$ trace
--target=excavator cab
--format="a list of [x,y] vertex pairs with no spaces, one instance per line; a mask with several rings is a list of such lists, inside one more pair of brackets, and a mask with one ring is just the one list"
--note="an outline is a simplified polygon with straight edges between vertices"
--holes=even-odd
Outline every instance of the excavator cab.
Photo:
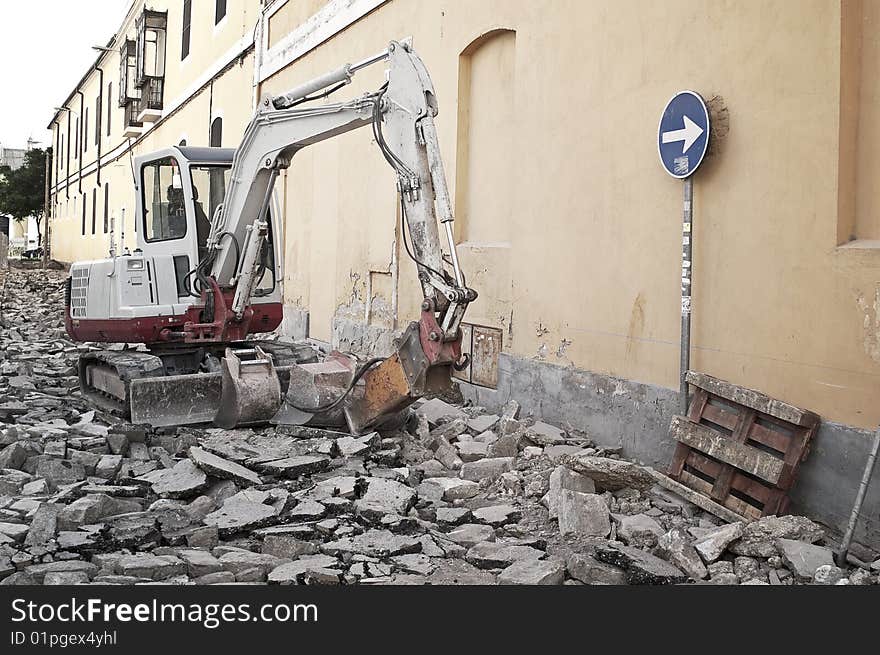
[[[229,181],[234,149],[175,146],[136,159],[138,174],[137,214],[136,225],[138,247],[143,253],[172,259],[175,283],[179,298],[200,297],[193,280],[195,267],[206,257],[212,218],[223,201]],[[266,298],[274,291],[275,245],[273,241],[273,218],[271,205],[265,219],[271,226],[263,254],[266,264],[264,278],[256,285],[260,298]],[[240,249],[241,244],[235,243],[229,246],[236,250]],[[156,268],[156,274],[161,275],[161,269]]]

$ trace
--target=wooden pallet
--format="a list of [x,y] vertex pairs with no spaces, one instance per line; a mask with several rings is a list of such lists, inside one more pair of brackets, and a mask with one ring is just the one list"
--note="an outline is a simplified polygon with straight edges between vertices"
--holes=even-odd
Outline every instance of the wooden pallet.
[[669,469],[669,476],[746,519],[752,519],[786,512],[789,504],[788,492],[795,482],[799,465],[808,455],[811,439],[821,419],[815,414],[769,397],[757,391],[738,386],[698,372],[688,371],[686,379],[695,389],[686,417],[674,416],[670,428],[670,435],[678,442]]

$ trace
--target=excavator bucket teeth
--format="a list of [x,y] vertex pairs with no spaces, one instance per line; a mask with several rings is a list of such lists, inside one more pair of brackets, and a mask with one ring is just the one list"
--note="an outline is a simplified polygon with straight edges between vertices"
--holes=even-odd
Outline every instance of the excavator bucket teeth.
[[240,425],[266,422],[277,412],[281,404],[281,385],[272,360],[260,347],[256,346],[252,349],[238,350],[227,348],[225,356],[221,363],[222,380],[220,401],[213,422],[219,427],[230,429]]

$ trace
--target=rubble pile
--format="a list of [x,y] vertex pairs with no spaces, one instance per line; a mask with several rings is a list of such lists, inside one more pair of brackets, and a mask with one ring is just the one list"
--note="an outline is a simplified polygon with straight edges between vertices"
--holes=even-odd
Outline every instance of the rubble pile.
[[62,321],[63,273],[3,270],[0,329],[0,584],[208,584],[231,583],[308,584],[665,584],[692,582],[720,584],[877,584],[880,562],[845,570],[835,566],[822,527],[801,516],[769,517],[756,522],[727,524],[657,485],[649,471],[591,443],[588,437],[523,415],[513,400],[498,414],[433,399],[418,404],[400,430],[357,436],[315,428],[284,426],[234,430],[179,428],[154,429],[133,425],[92,409],[79,397],[75,364],[78,353],[92,346],[68,341]]

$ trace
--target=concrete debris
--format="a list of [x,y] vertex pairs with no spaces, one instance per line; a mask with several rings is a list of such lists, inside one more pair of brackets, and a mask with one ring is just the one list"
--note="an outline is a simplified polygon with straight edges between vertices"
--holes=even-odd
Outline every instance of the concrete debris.
[[743,523],[732,523],[721,527],[707,534],[700,538],[694,543],[694,547],[705,562],[710,563],[715,562],[724,552],[729,544],[743,535]]
[[338,560],[334,557],[319,554],[304,556],[295,561],[282,564],[272,569],[268,575],[268,582],[274,584],[309,584],[307,583],[339,584],[339,578],[342,572],[331,568],[337,566]]
[[656,554],[682,570],[692,578],[697,580],[707,578],[708,572],[700,556],[693,545],[693,541],[682,528],[673,528],[658,539]]
[[188,498],[199,494],[208,485],[208,476],[192,461],[188,459],[179,461],[173,468],[153,471],[138,478],[150,483],[152,491],[159,496],[170,498]]
[[478,568],[487,569],[507,567],[520,560],[536,560],[544,557],[544,552],[530,546],[487,541],[476,544],[467,551],[466,560]]
[[241,532],[255,529],[273,522],[277,516],[273,507],[259,502],[255,502],[242,499],[237,500],[233,497],[225,502],[221,508],[208,514],[204,519],[204,524],[216,527],[220,536],[225,537]]
[[776,544],[780,555],[787,566],[797,578],[803,581],[809,581],[813,579],[818,569],[824,565],[834,566],[833,554],[830,548],[811,544],[806,542],[787,539],[777,539]]
[[467,417],[461,408],[449,404],[438,398],[434,398],[421,404],[415,412],[420,415],[425,417],[430,425],[435,426],[446,420],[463,419]]
[[483,414],[467,419],[467,427],[476,434],[483,433],[493,428],[501,418],[497,415],[493,414]]
[[155,429],[133,425],[89,405],[81,396],[75,362],[79,354],[105,345],[70,343],[63,328],[64,276],[58,272],[0,270],[0,584],[531,584],[664,584],[699,581],[715,584],[878,584],[880,559],[864,553],[865,568],[836,568],[822,528],[803,516],[766,517],[752,523],[724,525],[673,490],[657,487],[650,472],[569,429],[525,412],[514,399],[499,408],[462,407],[437,398],[417,403],[404,425],[361,436],[313,427],[279,426],[222,430],[206,425]]
[[214,477],[224,479],[229,479],[242,486],[260,485],[262,481],[258,474],[234,462],[229,461],[205,450],[200,447],[191,447],[189,451],[189,457],[201,470]]
[[563,455],[560,462],[567,467],[592,479],[600,489],[610,491],[628,488],[644,491],[651,488],[654,484],[654,480],[650,473],[640,466],[627,461],[586,455]]
[[611,542],[598,546],[595,551],[595,557],[601,561],[617,566],[626,572],[626,579],[629,584],[648,584],[652,585],[675,584],[686,580],[684,573],[676,567],[662,559],[639,549]]
[[440,477],[438,478],[427,478],[419,485],[418,490],[419,497],[425,499],[435,499],[450,502],[472,498],[480,492],[480,486],[477,482],[455,478]]
[[466,548],[470,548],[480,543],[494,541],[495,537],[494,531],[489,525],[471,524],[464,524],[445,534],[446,538],[455,543]]
[[520,510],[510,505],[494,505],[477,509],[472,512],[474,520],[497,528],[507,524],[519,521],[522,515]]
[[612,515],[616,525],[618,539],[627,545],[645,549],[655,548],[659,539],[665,532],[659,523],[649,515],[640,513],[634,515],[616,514]]
[[560,429],[544,422],[538,421],[526,430],[526,437],[535,444],[546,446],[561,444],[565,444],[565,437],[564,432]]
[[414,537],[394,534],[388,530],[372,529],[362,534],[325,543],[320,547],[321,551],[330,555],[339,555],[350,553],[376,557],[384,557],[419,552],[421,548],[421,542]]
[[549,482],[549,490],[546,496],[546,500],[545,505],[548,509],[550,518],[557,518],[558,514],[561,497],[561,491],[564,489],[586,493],[595,493],[595,484],[591,478],[576,472],[564,466],[557,466],[550,475]]
[[504,473],[512,470],[514,463],[514,457],[494,457],[466,463],[462,465],[460,475],[462,479],[479,482],[483,480],[495,480]]
[[742,536],[730,545],[730,550],[733,554],[755,557],[770,558],[777,554],[776,539],[787,539],[815,543],[822,540],[825,536],[824,530],[817,524],[804,516],[787,515],[785,516],[769,516],[761,518],[744,526]]
[[573,534],[602,537],[607,537],[611,529],[609,509],[603,496],[562,489],[561,494],[561,499],[559,511],[559,530],[562,535]]
[[544,560],[522,559],[515,562],[501,572],[498,577],[498,584],[507,585],[562,585],[564,580],[565,568],[561,563],[555,560]]
[[621,585],[628,584],[626,573],[622,568],[600,561],[589,555],[577,553],[570,553],[566,560],[566,570],[571,578],[590,585]]
[[366,492],[355,504],[357,511],[361,514],[369,517],[378,518],[385,514],[393,513],[403,515],[415,501],[416,493],[413,489],[404,484],[391,480],[379,478],[373,478],[368,482]]

